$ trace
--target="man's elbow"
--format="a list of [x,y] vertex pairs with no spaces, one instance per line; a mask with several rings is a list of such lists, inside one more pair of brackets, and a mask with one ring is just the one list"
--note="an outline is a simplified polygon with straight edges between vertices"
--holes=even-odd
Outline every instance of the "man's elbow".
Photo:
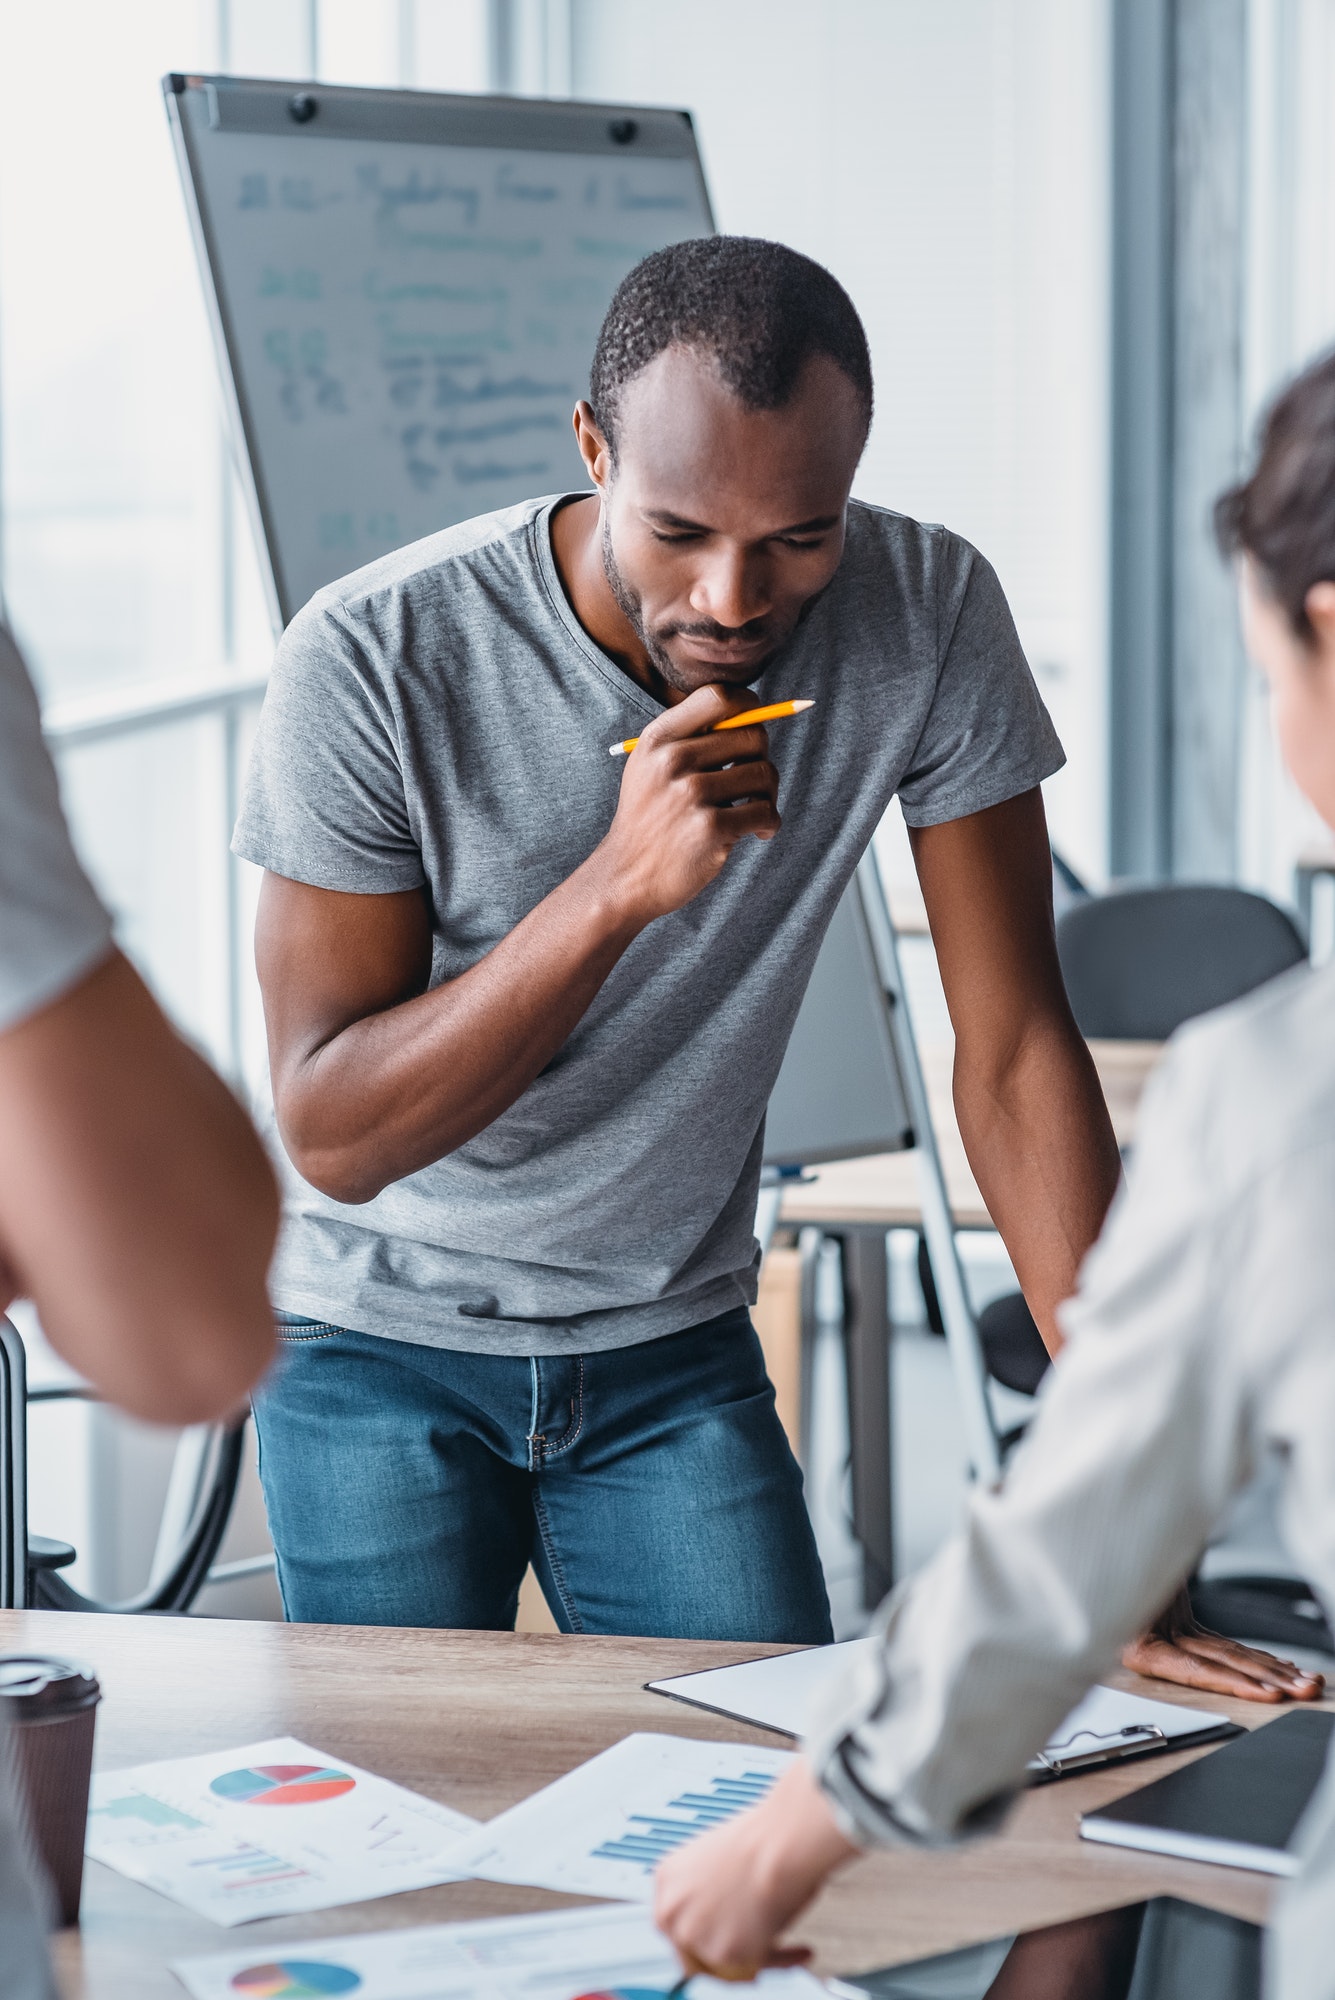
[[368,1163],[359,1148],[304,1142],[280,1125],[285,1152],[301,1178],[328,1198],[345,1205],[361,1205],[373,1199],[387,1184],[387,1178],[368,1170]]
[[351,1131],[331,1130],[326,1107],[312,1101],[310,1094],[289,1089],[275,1092],[275,1112],[279,1137],[288,1160],[305,1182],[332,1200],[347,1205],[363,1205],[375,1197],[396,1175],[382,1171],[367,1132],[356,1129]]

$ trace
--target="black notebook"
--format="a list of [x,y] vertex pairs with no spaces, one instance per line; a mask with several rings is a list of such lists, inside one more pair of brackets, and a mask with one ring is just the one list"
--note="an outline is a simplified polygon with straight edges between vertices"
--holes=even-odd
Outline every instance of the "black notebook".
[[1296,1873],[1297,1861],[1289,1850],[1292,1836],[1321,1776],[1335,1725],[1335,1712],[1297,1709],[1232,1741],[1210,1755],[1081,1819],[1081,1837],[1111,1844],[1278,1875]]

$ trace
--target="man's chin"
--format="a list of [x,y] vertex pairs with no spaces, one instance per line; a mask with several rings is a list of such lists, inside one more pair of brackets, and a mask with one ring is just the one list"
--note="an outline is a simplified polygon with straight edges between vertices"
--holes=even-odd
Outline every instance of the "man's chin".
[[773,649],[754,662],[748,662],[743,665],[730,665],[693,659],[678,661],[664,649],[659,651],[656,663],[664,679],[680,694],[689,695],[707,686],[719,686],[742,693],[751,689],[775,657]]

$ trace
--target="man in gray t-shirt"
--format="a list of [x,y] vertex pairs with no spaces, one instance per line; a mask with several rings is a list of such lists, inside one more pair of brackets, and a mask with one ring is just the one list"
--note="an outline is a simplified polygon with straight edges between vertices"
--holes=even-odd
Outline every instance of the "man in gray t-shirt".
[[[445,531],[319,592],[281,641],[234,841],[266,871],[257,935],[278,1133],[288,1160],[288,1222],[273,1285],[287,1359],[257,1403],[268,1504],[290,1616],[404,1624],[506,1625],[528,1560],[567,1628],[780,1640],[828,1637],[828,1615],[803,1506],[745,1314],[756,1288],[754,1218],[765,1106],[828,919],[894,794],[910,827],[957,1032],[961,1121],[972,1161],[1045,1332],[1111,1199],[1118,1159],[1094,1072],[1066,1007],[1052,939],[1049,859],[1039,785],[1063,760],[993,571],[956,535],[848,499],[872,405],[866,341],[852,304],[827,272],[779,246],[719,237],[655,253],[625,279],[606,319],[576,431],[596,494],[540,500]],[[800,720],[712,735],[718,719],[789,697],[816,701]],[[641,737],[624,763],[608,746]]]

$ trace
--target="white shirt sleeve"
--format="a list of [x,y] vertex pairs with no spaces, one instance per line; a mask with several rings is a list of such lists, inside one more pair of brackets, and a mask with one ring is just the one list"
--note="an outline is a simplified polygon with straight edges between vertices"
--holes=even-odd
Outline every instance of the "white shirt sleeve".
[[[1248,1476],[1280,1410],[1293,1462],[1312,1461],[1313,1508],[1335,1523],[1335,1443],[1296,1437],[1310,1408],[1324,1425],[1334,1366],[1335,1275],[1330,1218],[1335,1212],[1335,1124],[1330,1115],[1335,1058],[1324,1054],[1307,1078],[1303,1128],[1287,1147],[1273,1143],[1286,1112],[1232,1041],[1213,1028],[1170,1055],[1147,1095],[1135,1167],[1061,1321],[1069,1340],[1001,1491],[973,1493],[963,1530],[921,1575],[894,1594],[877,1621],[884,1645],[826,1693],[805,1750],[852,1837],[875,1843],[948,1840],[991,1823],[1026,1762],[1129,1639],[1161,1611],[1190,1570],[1227,1502]],[[1221,1144],[1217,1106],[1228,1106],[1232,1135]]]
[[111,944],[111,922],[76,858],[60,806],[56,775],[42,737],[37,699],[21,659],[8,633],[0,626],[0,1033],[58,997],[106,954]]

